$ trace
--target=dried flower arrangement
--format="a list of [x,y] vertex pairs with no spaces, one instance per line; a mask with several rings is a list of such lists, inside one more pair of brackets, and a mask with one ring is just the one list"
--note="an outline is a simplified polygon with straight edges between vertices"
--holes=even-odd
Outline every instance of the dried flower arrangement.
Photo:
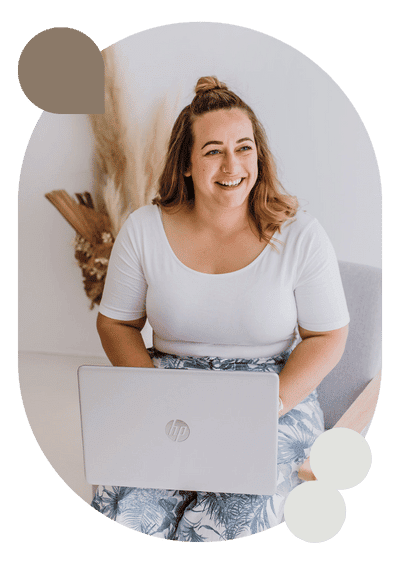
[[[76,235],[74,243],[75,257],[82,271],[85,291],[91,302],[90,310],[101,301],[111,250],[115,239],[126,218],[136,209],[150,203],[156,191],[155,187],[162,169],[169,136],[172,126],[172,119],[176,109],[169,108],[166,101],[160,103],[147,130],[147,136],[144,143],[139,136],[144,130],[134,125],[134,138],[128,139],[122,118],[120,95],[117,87],[115,59],[113,47],[102,51],[105,68],[105,113],[88,115],[95,140],[95,172],[97,176],[96,189],[97,210],[90,193],[76,194],[78,203],[64,190],[56,190],[44,195],[59,211],[76,231]],[[130,153],[128,163],[126,149]]]
[[60,212],[76,231],[76,236],[74,241],[75,257],[82,271],[85,292],[91,301],[90,309],[94,309],[95,304],[100,304],[110,255],[114,240],[111,230],[110,220],[107,214],[96,211],[91,196],[87,191],[83,194],[76,194],[79,203],[73,200],[65,190],[56,190],[44,195]]

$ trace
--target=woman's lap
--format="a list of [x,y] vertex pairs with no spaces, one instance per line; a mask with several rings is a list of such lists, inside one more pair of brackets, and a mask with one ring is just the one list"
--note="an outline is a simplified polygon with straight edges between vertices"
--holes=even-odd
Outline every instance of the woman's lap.
[[[297,472],[303,461],[308,457],[311,447],[315,440],[324,430],[323,415],[315,391],[296,407],[279,419],[278,426],[278,466],[277,491],[273,496],[196,492],[103,486],[99,487],[92,502],[93,507],[118,522],[134,529],[153,536],[182,541],[221,541],[249,535],[265,530],[282,522],[284,505],[286,498],[292,489],[301,482],[298,477]],[[152,349],[150,354],[156,367],[164,368],[272,371],[279,373],[286,361],[290,351],[268,359],[248,360],[222,360],[218,358],[180,358],[158,352]]]

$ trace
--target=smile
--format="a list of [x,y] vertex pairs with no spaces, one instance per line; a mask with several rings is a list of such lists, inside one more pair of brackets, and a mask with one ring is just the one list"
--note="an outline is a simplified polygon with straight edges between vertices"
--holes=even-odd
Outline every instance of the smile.
[[240,178],[234,181],[226,181],[216,182],[217,184],[222,186],[225,187],[236,187],[240,185],[244,179],[245,178]]

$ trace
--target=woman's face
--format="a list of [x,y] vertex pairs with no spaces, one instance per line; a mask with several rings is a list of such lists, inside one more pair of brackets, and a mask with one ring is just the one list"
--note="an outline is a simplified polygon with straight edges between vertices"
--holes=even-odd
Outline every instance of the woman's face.
[[195,119],[192,127],[194,139],[191,157],[191,164],[184,176],[191,176],[193,181],[195,198],[195,202],[204,201],[210,205],[217,204],[224,207],[237,207],[245,203],[257,179],[258,172],[257,151],[251,121],[245,112],[236,108],[228,110],[220,110],[208,112]]

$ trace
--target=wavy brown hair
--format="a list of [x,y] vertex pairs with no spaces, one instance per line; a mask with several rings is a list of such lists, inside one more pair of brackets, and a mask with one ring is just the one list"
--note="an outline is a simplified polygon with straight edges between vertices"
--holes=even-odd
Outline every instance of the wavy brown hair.
[[298,207],[297,198],[286,193],[277,178],[275,162],[268,146],[267,139],[264,129],[251,108],[214,76],[199,78],[195,90],[196,94],[192,102],[181,111],[173,127],[163,170],[159,180],[157,196],[153,199],[151,203],[167,208],[179,208],[184,205],[190,207],[194,206],[194,191],[192,178],[183,175],[189,169],[193,140],[192,124],[195,118],[211,111],[236,108],[243,110],[248,116],[252,125],[258,157],[258,177],[248,199],[249,215],[257,229],[260,239],[270,241],[274,233],[280,230],[283,223],[296,214]]

